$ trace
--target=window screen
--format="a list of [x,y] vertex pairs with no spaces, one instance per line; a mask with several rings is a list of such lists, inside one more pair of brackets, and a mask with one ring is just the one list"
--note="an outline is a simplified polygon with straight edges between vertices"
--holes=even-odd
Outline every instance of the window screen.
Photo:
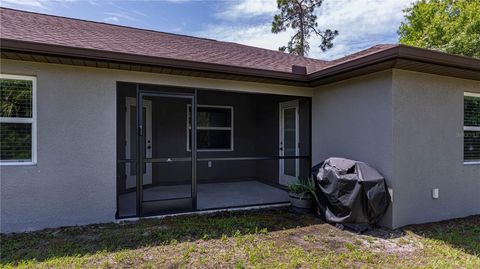
[[466,162],[473,161],[480,161],[480,94],[473,94],[465,93],[464,100],[464,159]]
[[2,164],[7,163],[19,163],[34,162],[34,151],[33,147],[35,122],[34,115],[34,78],[29,77],[6,75],[1,74],[0,77],[0,160]]
[[[233,127],[232,123],[233,119],[233,107],[227,107],[213,106],[197,105],[197,149],[206,151],[209,150],[233,150]],[[191,150],[191,108],[189,105],[188,110],[188,150]]]

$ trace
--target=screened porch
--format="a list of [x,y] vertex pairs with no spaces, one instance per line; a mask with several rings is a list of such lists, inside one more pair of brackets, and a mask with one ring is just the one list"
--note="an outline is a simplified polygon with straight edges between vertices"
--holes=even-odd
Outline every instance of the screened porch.
[[117,90],[117,217],[121,218],[192,211],[289,203],[286,187],[298,177],[308,177],[310,164],[310,98],[304,97],[266,94],[231,92],[201,89],[181,88],[118,82]]

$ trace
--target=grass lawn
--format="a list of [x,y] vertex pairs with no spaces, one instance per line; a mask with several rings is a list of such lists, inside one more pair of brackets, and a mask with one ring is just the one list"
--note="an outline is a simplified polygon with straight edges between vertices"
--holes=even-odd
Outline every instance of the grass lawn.
[[347,231],[343,231],[322,222],[313,216],[297,214],[285,209],[223,213],[210,215],[198,215],[145,220],[132,223],[96,225],[45,230],[37,232],[1,236],[0,267],[90,267],[203,268],[333,268],[369,267],[382,268],[410,268],[415,267],[438,268],[480,268],[480,216],[429,224],[412,226],[392,231],[379,229],[360,235]]

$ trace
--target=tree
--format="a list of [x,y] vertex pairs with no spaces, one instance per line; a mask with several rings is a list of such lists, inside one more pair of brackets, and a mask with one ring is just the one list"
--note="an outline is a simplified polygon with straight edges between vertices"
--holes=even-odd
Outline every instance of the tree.
[[480,58],[480,0],[420,0],[404,10],[405,20],[401,25],[398,31],[400,39],[400,43],[420,47],[439,50],[449,53],[473,57]]
[[327,29],[324,32],[318,29],[317,17],[314,12],[316,8],[320,7],[323,1],[324,0],[277,0],[277,6],[281,13],[274,15],[272,26],[272,32],[277,34],[278,33],[283,32],[290,28],[294,29],[295,33],[291,38],[287,45],[279,48],[279,50],[284,52],[287,51],[292,54],[303,56],[307,55],[310,49],[310,45],[308,40],[311,36],[313,34],[320,37],[323,40],[319,46],[322,51],[325,51],[333,47],[333,39],[338,35],[338,31]]

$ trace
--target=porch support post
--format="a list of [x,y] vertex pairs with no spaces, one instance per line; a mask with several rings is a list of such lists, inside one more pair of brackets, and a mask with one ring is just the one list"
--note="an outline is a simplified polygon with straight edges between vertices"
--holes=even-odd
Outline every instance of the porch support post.
[[137,190],[136,197],[137,201],[136,206],[136,215],[139,216],[143,215],[142,209],[143,193],[143,132],[143,125],[142,127],[143,119],[143,97],[141,93],[139,84],[136,84],[136,121],[137,119],[136,126],[136,176]]
[[191,154],[192,166],[191,170],[192,174],[192,182],[191,193],[193,208],[193,210],[197,210],[197,169],[196,171],[197,165],[197,90],[195,87],[194,91],[194,95],[192,101],[191,119],[192,119],[191,125],[192,137]]
[[309,149],[308,154],[309,158],[308,161],[309,165],[308,169],[309,169],[308,173],[309,177],[312,176],[312,135],[312,99],[314,99],[310,97],[309,100],[309,122],[308,126],[309,130],[308,129],[309,139]]

